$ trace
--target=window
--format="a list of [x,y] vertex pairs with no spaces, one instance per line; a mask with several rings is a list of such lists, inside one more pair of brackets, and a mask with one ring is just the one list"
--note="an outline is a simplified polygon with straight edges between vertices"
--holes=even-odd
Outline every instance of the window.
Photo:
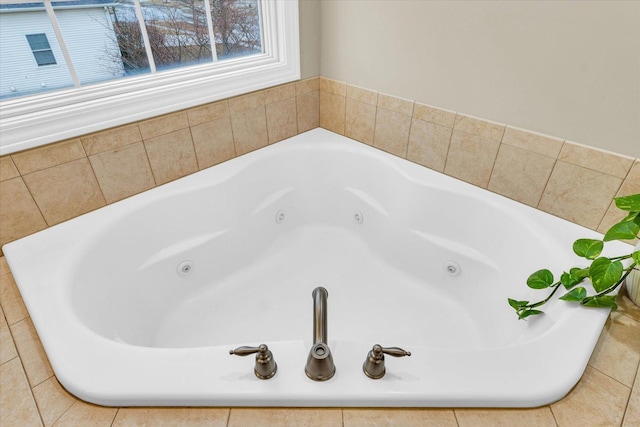
[[57,63],[54,56],[47,38],[46,34],[34,34],[26,35],[27,40],[31,49],[38,66],[53,65]]
[[[0,95],[0,154],[5,154],[148,118],[299,79],[298,5],[296,0],[82,0],[36,3],[31,0],[0,0],[0,61],[5,60],[0,66],[2,89],[11,88],[12,93]],[[27,38],[38,65],[58,63],[58,67],[38,67],[38,73],[29,74],[23,70],[13,85],[4,73],[21,68],[10,61],[18,61],[11,48],[13,35],[6,24],[23,18],[28,12],[31,18],[18,24],[30,23],[33,32]],[[59,75],[44,74],[48,70],[58,71]],[[35,27],[36,15],[41,22],[41,27]],[[33,82],[34,88],[25,87]]]

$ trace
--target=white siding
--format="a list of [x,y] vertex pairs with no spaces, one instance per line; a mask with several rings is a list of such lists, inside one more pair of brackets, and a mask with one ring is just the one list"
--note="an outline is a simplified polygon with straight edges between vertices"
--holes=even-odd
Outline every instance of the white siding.
[[[112,56],[119,51],[113,31],[104,8],[67,10],[55,11],[77,74],[81,84],[86,84],[116,78],[123,77],[125,73],[118,56],[109,60],[108,51]],[[117,59],[119,63],[114,63],[112,59]]]
[[[39,91],[73,86],[66,64],[51,24],[45,11],[0,13],[0,98],[12,94],[11,87],[16,87],[18,96]],[[106,50],[117,48],[103,7],[90,9],[56,10],[56,15],[58,19],[77,74],[81,83],[89,83],[106,80],[122,76],[122,68],[105,62]],[[27,34],[45,33],[57,62],[56,65],[38,66],[34,58],[26,38]]]
[[[11,85],[17,89],[17,94],[26,94],[36,91],[42,90],[42,83],[46,84],[46,89],[54,89],[73,85],[61,51],[46,12],[39,12],[15,13],[0,13],[0,96],[11,95]],[[38,66],[25,35],[45,33],[57,62],[57,65]]]

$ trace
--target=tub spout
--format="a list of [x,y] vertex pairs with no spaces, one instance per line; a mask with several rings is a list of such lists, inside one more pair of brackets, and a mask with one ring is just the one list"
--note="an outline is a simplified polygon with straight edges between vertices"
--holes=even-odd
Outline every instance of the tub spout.
[[305,368],[305,372],[308,377],[315,381],[323,381],[328,380],[333,377],[336,369],[333,360],[327,341],[327,301],[328,293],[326,289],[322,287],[317,287],[312,293],[314,304],[313,333],[313,345],[310,351]]

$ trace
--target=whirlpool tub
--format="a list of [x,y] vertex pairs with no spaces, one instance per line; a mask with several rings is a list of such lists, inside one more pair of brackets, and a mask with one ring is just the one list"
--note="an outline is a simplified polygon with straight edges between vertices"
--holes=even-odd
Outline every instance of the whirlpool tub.
[[[542,316],[519,322],[506,297],[541,299],[544,293],[525,288],[527,275],[541,267],[559,271],[580,263],[570,249],[575,238],[593,236],[594,232],[327,131],[316,129],[111,205],[4,246],[6,257],[57,377],[66,389],[85,401],[111,406],[421,406],[526,407],[543,405],[562,398],[581,377],[609,312],[553,301]],[[313,342],[313,288],[327,288],[328,340],[337,371],[329,381],[314,382],[305,375],[305,363]],[[277,374],[267,381],[253,375],[253,356],[244,359],[228,353],[237,346],[267,344],[277,364]],[[362,367],[369,351],[374,344],[406,348],[412,357],[386,358],[386,376],[375,381],[364,375]]]

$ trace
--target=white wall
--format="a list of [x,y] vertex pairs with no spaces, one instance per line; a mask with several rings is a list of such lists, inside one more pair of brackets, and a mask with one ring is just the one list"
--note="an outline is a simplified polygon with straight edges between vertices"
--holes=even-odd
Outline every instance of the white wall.
[[488,1],[322,0],[321,5],[321,75],[432,105],[544,133],[635,157],[640,157],[640,1]]

